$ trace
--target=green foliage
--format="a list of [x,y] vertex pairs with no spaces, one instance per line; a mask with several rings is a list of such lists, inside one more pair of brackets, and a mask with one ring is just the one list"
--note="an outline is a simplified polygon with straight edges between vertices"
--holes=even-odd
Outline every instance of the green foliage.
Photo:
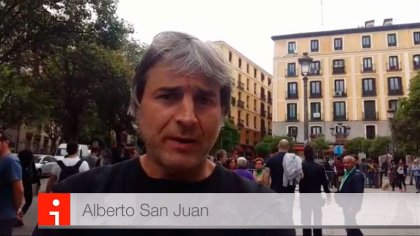
[[392,123],[392,127],[394,132],[395,139],[397,142],[399,148],[406,152],[406,154],[416,155],[420,155],[420,105],[420,72],[415,77],[411,79],[410,84],[410,89],[408,97],[400,101],[400,106],[397,110],[395,117]]
[[273,153],[278,151],[278,145],[279,141],[283,139],[287,139],[288,140],[290,145],[289,147],[289,151],[293,153],[293,149],[294,143],[291,137],[283,136],[265,136],[255,147],[256,154],[266,158],[270,153]]
[[372,142],[368,150],[370,157],[377,157],[381,155],[386,154],[389,148],[390,142],[391,144],[391,139],[388,137],[376,137]]
[[224,127],[221,130],[215,144],[212,149],[210,153],[215,153],[217,150],[222,149],[226,150],[228,152],[232,152],[239,143],[240,141],[240,133],[237,127],[229,120],[225,119],[224,123]]
[[356,155],[359,153],[363,152],[363,150],[367,150],[370,148],[367,148],[363,149],[363,143],[367,141],[366,140],[364,137],[357,137],[350,140],[347,140],[344,145],[347,153]]
[[330,145],[328,141],[322,136],[323,137],[319,137],[312,141],[312,146],[314,150],[314,151],[318,152],[322,152],[329,149]]

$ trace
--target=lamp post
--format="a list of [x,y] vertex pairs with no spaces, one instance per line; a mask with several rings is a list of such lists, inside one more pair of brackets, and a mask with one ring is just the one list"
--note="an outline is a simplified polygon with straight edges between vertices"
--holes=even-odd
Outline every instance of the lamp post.
[[343,144],[345,143],[341,143],[339,137],[342,138],[346,138],[350,135],[351,127],[348,125],[342,125],[344,124],[340,122],[336,124],[338,125],[336,126],[332,126],[330,127],[331,135],[335,137],[338,145]]
[[391,144],[392,148],[391,149],[392,159],[394,160],[395,143],[394,136],[393,122],[395,114],[396,109],[394,108],[390,109],[387,112],[390,125],[391,139]]
[[309,57],[307,52],[304,52],[302,57],[298,59],[298,61],[301,67],[301,75],[303,76],[304,94],[304,142],[308,140],[308,109],[307,86],[308,78],[307,76],[309,73],[310,66],[313,60],[313,58]]

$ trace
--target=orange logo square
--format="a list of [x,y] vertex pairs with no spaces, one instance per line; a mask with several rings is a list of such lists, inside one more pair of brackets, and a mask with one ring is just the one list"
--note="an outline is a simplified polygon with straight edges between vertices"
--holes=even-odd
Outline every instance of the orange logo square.
[[70,225],[70,193],[39,193],[38,200],[38,222],[39,226],[63,226]]

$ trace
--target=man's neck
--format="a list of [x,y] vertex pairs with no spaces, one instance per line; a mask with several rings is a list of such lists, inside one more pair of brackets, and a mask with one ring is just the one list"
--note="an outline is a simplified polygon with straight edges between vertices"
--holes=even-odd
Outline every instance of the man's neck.
[[213,172],[215,168],[215,164],[209,160],[205,159],[201,165],[195,167],[190,170],[177,170],[169,169],[171,170],[166,170],[159,164],[154,161],[152,157],[146,155],[140,156],[139,160],[142,167],[147,176],[157,179],[164,179],[177,180],[189,182],[197,182],[205,179],[210,176]]

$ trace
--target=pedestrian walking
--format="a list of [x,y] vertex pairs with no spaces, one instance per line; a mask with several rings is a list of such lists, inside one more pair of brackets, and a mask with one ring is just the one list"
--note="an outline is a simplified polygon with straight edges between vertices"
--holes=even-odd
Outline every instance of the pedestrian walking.
[[414,181],[416,188],[416,193],[419,193],[420,191],[420,165],[418,159],[415,159],[412,166],[412,173],[414,180]]

